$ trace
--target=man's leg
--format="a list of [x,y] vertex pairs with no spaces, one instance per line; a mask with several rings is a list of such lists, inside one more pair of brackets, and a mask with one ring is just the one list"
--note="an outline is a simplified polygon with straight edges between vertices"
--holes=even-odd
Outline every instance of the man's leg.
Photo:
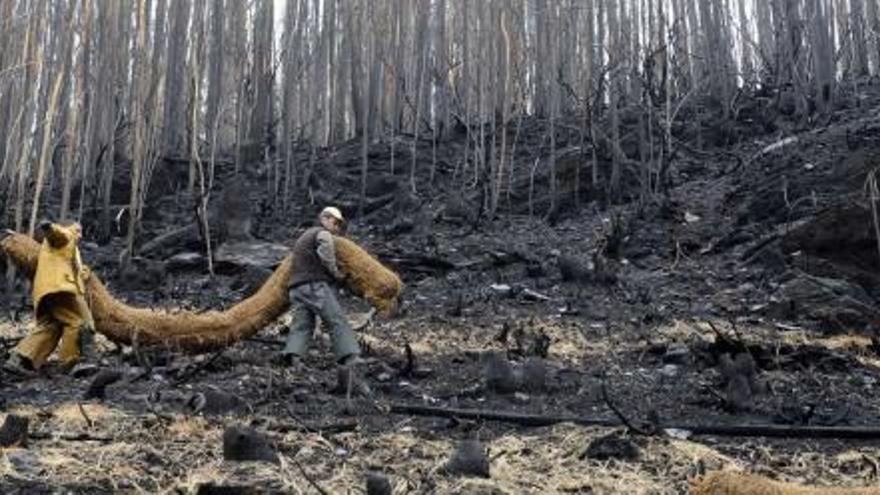
[[359,356],[361,351],[355,334],[343,312],[333,290],[327,284],[322,284],[319,290],[320,303],[319,308],[319,315],[329,328],[335,358],[341,363],[350,357]]
[[305,306],[301,304],[294,310],[293,318],[282,354],[288,356],[303,357],[308,349],[315,326],[316,322],[314,313]]
[[[59,353],[59,358],[64,368],[71,369],[80,359],[84,350],[84,345],[91,346],[93,340],[90,313],[82,297],[70,295],[61,299],[53,308],[53,315],[60,324],[63,331]],[[85,351],[91,353],[90,348]]]
[[349,409],[352,394],[368,397],[372,395],[371,389],[364,379],[358,367],[361,350],[355,334],[348,321],[336,297],[334,290],[324,283],[320,292],[320,308],[319,315],[328,327],[331,335],[332,345],[336,361],[340,365],[337,370],[337,391],[345,393]]
[[26,368],[39,369],[54,350],[62,334],[62,327],[50,316],[46,314],[37,319],[33,328],[26,337],[19,342],[12,352],[8,364]]
[[83,320],[80,327],[79,336],[79,346],[82,357],[87,360],[93,360],[96,358],[95,341],[95,326],[93,316],[84,296],[78,296],[77,299],[80,315],[82,316]]

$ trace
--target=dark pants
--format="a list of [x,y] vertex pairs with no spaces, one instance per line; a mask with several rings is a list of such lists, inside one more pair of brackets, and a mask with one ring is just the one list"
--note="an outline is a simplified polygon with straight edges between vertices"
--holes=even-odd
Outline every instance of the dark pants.
[[292,303],[296,306],[293,319],[283,353],[302,357],[308,348],[316,323],[316,317],[320,317],[325,323],[330,333],[334,355],[338,361],[348,356],[360,353],[360,348],[353,331],[345,316],[333,290],[326,282],[313,282],[300,285],[290,289],[289,294]]

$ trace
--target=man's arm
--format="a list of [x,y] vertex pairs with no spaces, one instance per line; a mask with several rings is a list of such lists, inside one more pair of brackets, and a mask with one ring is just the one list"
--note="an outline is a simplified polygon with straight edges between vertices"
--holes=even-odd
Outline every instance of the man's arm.
[[75,272],[79,274],[80,280],[84,282],[87,281],[90,275],[90,271],[82,262],[80,253],[78,247],[75,251],[74,259],[73,261]]
[[317,249],[317,253],[319,258],[324,266],[336,280],[341,280],[345,277],[339,270],[336,261],[334,241],[331,233],[327,231],[321,231],[316,235]]

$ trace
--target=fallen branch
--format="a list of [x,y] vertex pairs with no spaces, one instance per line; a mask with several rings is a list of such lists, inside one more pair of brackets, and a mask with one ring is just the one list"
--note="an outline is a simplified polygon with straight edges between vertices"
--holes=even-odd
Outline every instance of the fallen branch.
[[[762,424],[706,425],[689,424],[662,424],[664,430],[681,430],[693,435],[735,436],[750,437],[866,439],[880,439],[880,426],[854,426],[850,427],[828,426],[801,426]],[[560,415],[526,414],[477,409],[466,409],[400,404],[392,404],[389,411],[394,414],[507,422],[523,426],[541,427],[567,422],[587,426],[600,426],[615,427],[626,426],[618,420],[580,416]]]
[[86,422],[87,426],[91,429],[94,425],[94,424],[92,420],[87,414],[84,407],[83,407],[82,403],[77,403],[78,409],[80,413]]
[[739,257],[739,261],[746,263],[749,263],[753,257],[755,255],[762,249],[774,241],[778,240],[781,236],[777,233],[773,233],[757,242],[754,246],[750,247],[744,251],[742,255]]
[[867,439],[880,439],[880,427],[872,426],[856,426],[850,427],[828,426],[797,426],[764,424],[740,425],[682,425],[678,426],[664,425],[665,429],[675,429],[688,431],[693,435],[737,436],[750,437],[803,438]]
[[165,424],[165,425],[173,423],[174,419],[171,415],[165,414],[157,409],[156,404],[149,397],[144,399],[146,408],[156,419],[160,424]]
[[747,346],[739,334],[735,332],[736,339],[732,339],[714,325],[713,321],[707,320],[706,322],[716,336],[716,344],[724,347],[728,347],[732,349],[739,349],[750,354]]
[[193,222],[182,227],[177,228],[162,234],[143,244],[139,251],[140,255],[146,255],[154,251],[180,242],[185,239],[190,238],[196,239],[199,232],[197,223]]
[[309,484],[313,486],[321,495],[329,495],[329,492],[328,492],[318,484],[316,480],[308,473],[299,461],[292,457],[291,460],[295,465]]
[[410,344],[408,340],[405,340],[405,353],[406,361],[403,367],[399,373],[401,377],[411,377],[415,369],[415,358],[414,353]]
[[651,433],[633,425],[619,409],[613,404],[607,391],[606,380],[603,378],[601,385],[601,391],[603,399],[606,404],[618,418],[630,431],[643,436],[649,436]]
[[208,359],[179,376],[174,382],[175,386],[179,385],[187,381],[199,372],[214,363],[224,352],[227,348],[223,347],[218,350]]
[[504,422],[533,427],[547,426],[565,422],[569,422],[586,426],[607,426],[611,427],[622,426],[619,421],[611,419],[591,418],[575,416],[527,414],[477,409],[464,409],[401,404],[391,404],[389,412],[397,414],[408,415],[495,421]]
[[798,137],[792,136],[780,140],[773,143],[765,147],[749,161],[753,161],[758,158],[764,155],[779,149],[790,144],[797,143]]
[[527,299],[542,301],[549,301],[553,299],[551,297],[537,292],[527,288],[525,288],[521,294]]
[[39,432],[37,433],[30,433],[28,436],[29,439],[38,440],[56,440],[72,442],[87,442],[114,443],[118,439],[111,437],[93,435],[86,432],[69,435],[57,435],[45,432]]
[[308,433],[314,433],[318,434],[327,433],[337,433],[341,432],[354,431],[359,427],[359,423],[355,421],[336,423],[331,423],[319,425],[312,425],[308,424],[298,416],[288,404],[284,402],[283,406],[291,419],[293,419],[297,426],[295,426],[285,423],[282,424],[278,423],[271,425],[267,428],[284,433],[288,431],[304,431]]
[[243,339],[249,342],[253,342],[276,347],[284,347],[285,342],[269,339],[257,337],[249,337],[245,339]]

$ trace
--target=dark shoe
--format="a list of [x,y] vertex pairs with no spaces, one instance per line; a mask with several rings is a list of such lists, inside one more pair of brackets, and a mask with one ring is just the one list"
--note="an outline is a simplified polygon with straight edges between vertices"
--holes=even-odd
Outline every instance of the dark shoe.
[[68,374],[75,378],[82,378],[90,376],[95,374],[99,371],[99,367],[97,365],[86,362],[77,362],[73,366],[65,367]]
[[373,393],[359,366],[365,362],[358,356],[349,356],[341,365],[337,367],[337,382],[336,386],[333,390],[334,393],[350,396],[372,397]]
[[66,374],[70,374],[73,370],[78,364],[80,362],[78,358],[76,358],[66,361],[58,361],[58,368],[60,372]]
[[26,377],[34,376],[36,373],[29,359],[21,355],[16,352],[12,352],[7,360],[2,364],[2,369],[7,372],[14,375]]
[[290,353],[285,354],[281,354],[277,356],[273,359],[274,364],[284,367],[291,368],[298,368],[302,367],[302,360],[300,356]]
[[94,361],[96,357],[95,347],[94,330],[89,326],[83,326],[80,331],[79,336],[79,345],[81,358],[86,361]]

